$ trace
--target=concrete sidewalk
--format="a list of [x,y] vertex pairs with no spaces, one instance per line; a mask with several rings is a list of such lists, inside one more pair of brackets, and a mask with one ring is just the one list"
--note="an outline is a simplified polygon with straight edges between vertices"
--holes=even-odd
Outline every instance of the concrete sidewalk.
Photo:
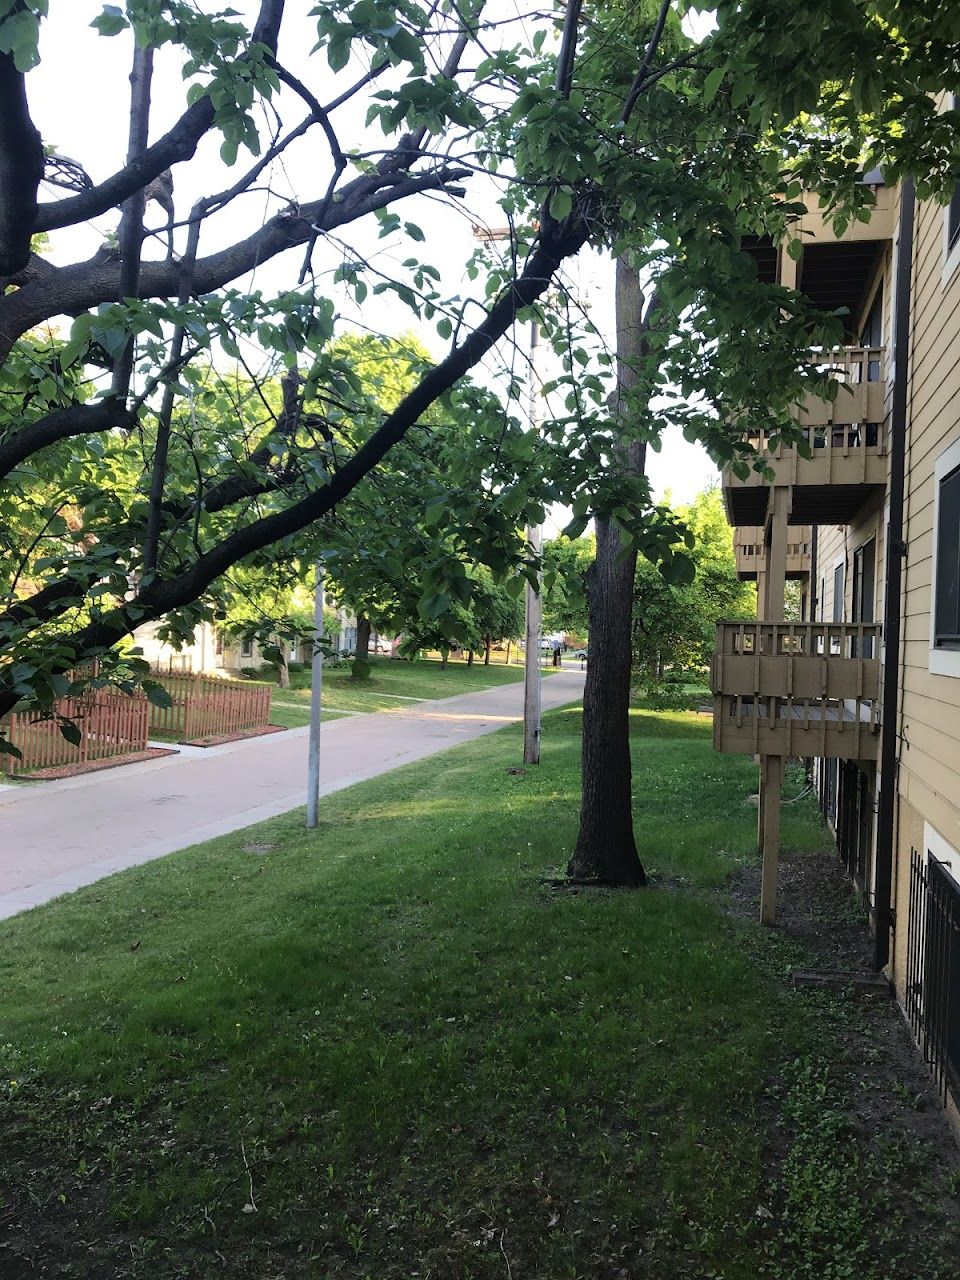
[[[307,728],[210,748],[185,748],[177,755],[59,781],[0,787],[0,918],[10,916],[112,873],[291,810],[306,802]],[[321,736],[321,794],[326,794],[483,735],[522,718],[523,686],[517,683],[470,694],[339,719],[324,725]],[[544,710],[579,699],[585,679],[581,673],[563,669],[542,682]]]

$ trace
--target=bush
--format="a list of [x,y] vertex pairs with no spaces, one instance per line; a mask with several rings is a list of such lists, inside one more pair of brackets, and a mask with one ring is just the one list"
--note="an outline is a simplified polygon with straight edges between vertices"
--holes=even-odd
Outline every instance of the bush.
[[643,693],[642,698],[643,704],[654,710],[660,711],[673,710],[696,710],[701,700],[699,696],[686,693],[682,688],[659,683],[650,683]]

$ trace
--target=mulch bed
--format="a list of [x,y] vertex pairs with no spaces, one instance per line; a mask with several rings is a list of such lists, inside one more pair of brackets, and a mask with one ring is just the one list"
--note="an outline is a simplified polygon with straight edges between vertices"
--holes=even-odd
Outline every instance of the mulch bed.
[[38,781],[62,779],[132,764],[177,753],[175,748],[148,748],[143,750],[111,758],[66,765],[48,767],[17,776],[18,781]]
[[183,741],[183,745],[198,747],[211,747],[255,737],[287,731],[285,726],[267,726],[221,735],[213,735],[201,738]]

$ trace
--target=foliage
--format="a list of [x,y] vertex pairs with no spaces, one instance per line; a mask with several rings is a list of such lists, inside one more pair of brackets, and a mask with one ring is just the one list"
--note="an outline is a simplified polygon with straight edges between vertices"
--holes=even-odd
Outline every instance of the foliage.
[[563,631],[580,638],[586,638],[588,626],[584,576],[595,555],[595,539],[591,536],[574,539],[562,535],[543,544],[543,628],[548,632]]
[[[522,545],[509,546],[503,535],[539,520],[549,502],[572,506],[575,536],[593,510],[611,515],[652,563],[662,561],[680,582],[689,572],[673,520],[652,502],[648,485],[625,476],[610,449],[609,364],[564,289],[546,296],[563,263],[587,243],[630,255],[656,282],[668,323],[637,374],[635,434],[655,445],[666,423],[702,441],[741,470],[756,462],[737,424],[762,422],[790,437],[790,406],[804,386],[836,394],[830,379],[807,366],[802,354],[812,344],[831,342],[838,320],[811,313],[799,297],[759,282],[741,247],[744,235],[786,233],[803,187],[821,192],[842,228],[844,219],[868,216],[857,179],[865,163],[916,176],[921,193],[949,194],[957,167],[957,112],[937,113],[931,88],[957,89],[955,6],[945,0],[827,0],[786,10],[773,0],[717,5],[718,29],[697,45],[682,34],[676,10],[569,4],[557,40],[554,18],[532,13],[528,25],[474,8],[426,11],[410,2],[318,5],[304,16],[279,0],[261,0],[252,23],[184,0],[129,0],[104,7],[89,38],[114,42],[119,97],[135,37],[140,74],[132,79],[133,114],[150,130],[150,49],[160,50],[187,82],[183,114],[99,184],[83,172],[71,194],[37,203],[48,150],[29,116],[41,71],[40,29],[53,39],[69,22],[40,0],[7,0],[0,13],[0,92],[8,105],[0,141],[0,523],[26,498],[2,554],[0,713],[22,698],[47,706],[56,693],[56,679],[84,659],[111,651],[142,622],[170,618],[185,633],[215,610],[216,583],[235,566],[308,558],[332,536],[329,525],[358,485],[404,440],[417,440],[428,409],[446,405],[432,434],[443,438],[451,421],[462,439],[454,483],[465,509],[444,506],[447,486],[426,494],[425,523],[514,580],[528,569]],[[447,354],[419,370],[394,409],[371,413],[351,443],[340,424],[354,417],[359,388],[337,349],[338,316],[379,298],[431,329]],[[475,427],[456,403],[464,375],[486,358],[502,362],[501,394],[521,395],[509,349],[496,345],[536,315],[563,363],[556,389],[565,403],[539,441],[487,405]],[[466,184],[496,183],[510,235],[501,252],[492,242],[457,264],[456,283],[445,280],[419,219],[441,203],[458,226]],[[172,165],[178,186],[207,190],[173,232],[178,253],[153,258],[152,227],[141,249],[141,194]],[[88,260],[61,265],[60,234],[123,206],[118,235]],[[433,622],[466,603],[466,572],[437,563],[422,578],[422,609]],[[40,328],[56,315],[72,316],[65,342],[52,351]],[[295,154],[308,154],[314,189],[289,188]],[[244,228],[223,245],[214,216],[230,206]],[[277,374],[299,367],[304,381],[285,399],[275,394]],[[268,289],[241,286],[252,269],[280,263]],[[298,75],[280,51],[313,46]],[[215,138],[225,170],[211,169],[203,141]],[[372,250],[363,229],[377,223],[383,244]],[[48,235],[49,259],[30,252],[38,236]],[[84,95],[63,96],[64,110],[82,111]],[[476,283],[471,294],[460,287],[461,264]],[[66,506],[76,513],[75,529],[58,522]],[[181,165],[193,165],[193,180],[180,183]]]
[[634,667],[656,687],[667,666],[704,667],[713,653],[715,624],[723,618],[756,616],[755,587],[738,580],[733,549],[733,534],[725,516],[719,487],[705,489],[687,508],[679,508],[676,513],[692,534],[694,575],[691,582],[682,585],[667,583],[657,568],[645,559],[638,560],[634,597]]

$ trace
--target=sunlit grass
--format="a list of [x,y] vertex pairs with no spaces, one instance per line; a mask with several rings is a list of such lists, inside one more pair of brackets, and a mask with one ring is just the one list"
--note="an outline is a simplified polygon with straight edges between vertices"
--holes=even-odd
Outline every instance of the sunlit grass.
[[[731,922],[715,889],[753,853],[755,768],[748,759],[714,755],[708,718],[637,711],[632,718],[638,840],[654,884],[642,892],[564,893],[542,882],[568,859],[577,832],[579,711],[566,709],[546,717],[542,767],[518,773],[519,729],[512,728],[324,799],[319,831],[306,832],[300,811],[134,869],[0,926],[0,980],[6,993],[0,1031],[0,1199],[26,1218],[39,1255],[77,1261],[69,1276],[90,1276],[77,1240],[92,1241],[109,1261],[102,1274],[158,1277],[219,1275],[224,1263],[235,1275],[454,1280],[506,1276],[556,1278],[790,1278],[808,1275],[774,1250],[756,1204],[774,1202],[762,1161],[770,1114],[766,1089],[779,1064],[820,1048],[829,998],[797,996],[778,980],[794,952],[778,938]],[[805,800],[784,812],[784,842],[815,850],[824,839],[812,807]],[[882,1250],[856,1274],[879,1280]]]

